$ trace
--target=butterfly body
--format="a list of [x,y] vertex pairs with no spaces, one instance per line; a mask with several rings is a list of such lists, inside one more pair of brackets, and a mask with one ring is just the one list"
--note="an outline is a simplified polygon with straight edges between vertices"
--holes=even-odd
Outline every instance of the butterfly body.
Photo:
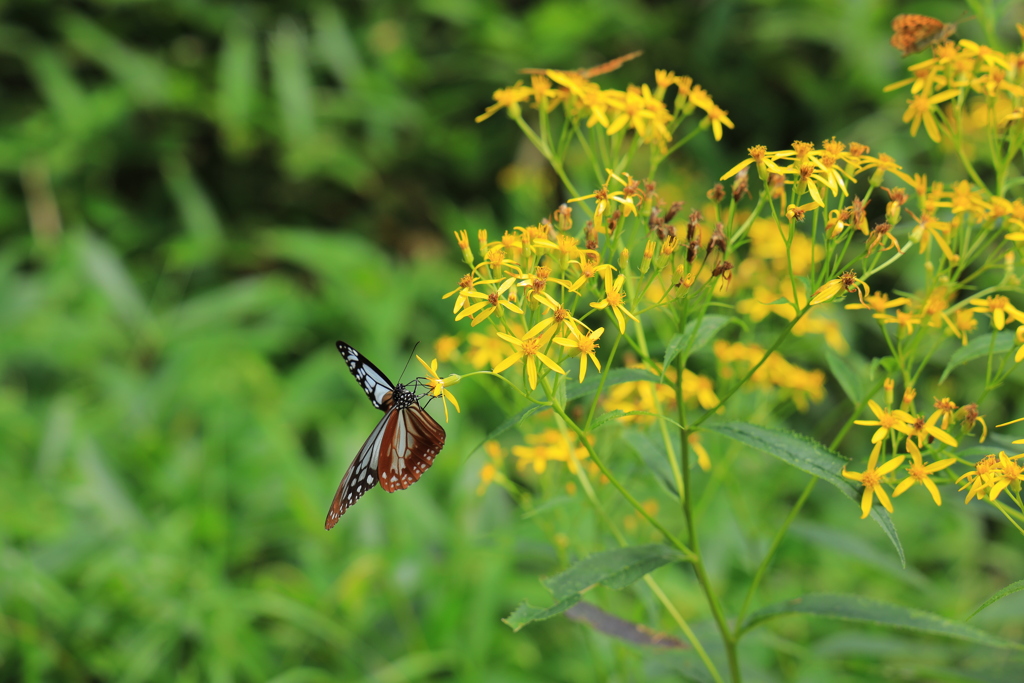
[[892,20],[891,27],[894,33],[890,40],[891,45],[900,50],[904,57],[923,50],[932,45],[948,38],[956,31],[956,23],[945,23],[938,19],[924,15],[914,14],[899,14]]
[[340,341],[336,344],[351,371],[373,405],[385,413],[357,454],[343,477],[333,500],[325,522],[325,528],[329,530],[336,524],[341,515],[367,491],[379,482],[388,493],[404,489],[415,483],[431,464],[444,445],[446,435],[443,429],[425,410],[419,403],[420,396],[402,384],[394,385],[379,369],[352,347]]
[[[642,55],[644,51],[640,50],[626,54],[593,67],[567,71],[563,70],[552,70],[557,72],[578,74],[584,78],[589,79],[615,71],[622,66],[625,62],[630,61]],[[520,69],[520,73],[527,74],[535,74],[542,75],[546,73],[549,69],[528,68]]]

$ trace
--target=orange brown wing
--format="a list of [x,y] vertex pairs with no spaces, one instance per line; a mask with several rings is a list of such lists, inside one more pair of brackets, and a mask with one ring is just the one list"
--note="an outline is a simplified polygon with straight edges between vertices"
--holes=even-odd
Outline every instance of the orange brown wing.
[[377,473],[382,488],[389,492],[407,488],[418,480],[423,473],[432,465],[435,457],[442,448],[446,437],[444,430],[417,402],[405,408],[396,410],[397,419],[388,421],[381,438],[383,445],[380,451]]
[[618,69],[626,62],[635,59],[643,54],[643,50],[638,50],[616,58],[596,66],[574,70],[541,69],[537,68],[525,68],[520,70],[520,73],[527,74],[537,74],[544,75],[548,70],[564,73],[576,73],[588,79],[609,73]]
[[899,14],[892,20],[891,27],[894,33],[890,40],[891,44],[902,52],[903,56],[919,52],[931,45],[944,40],[956,32],[956,25],[951,23],[945,23],[938,19],[924,15],[916,14]]

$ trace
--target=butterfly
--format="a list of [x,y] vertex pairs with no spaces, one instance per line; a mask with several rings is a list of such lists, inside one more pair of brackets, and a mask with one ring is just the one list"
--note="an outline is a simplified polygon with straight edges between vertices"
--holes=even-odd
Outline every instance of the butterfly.
[[349,368],[373,405],[385,413],[348,468],[338,487],[325,521],[325,529],[329,530],[336,524],[342,514],[379,481],[382,487],[388,492],[404,489],[415,483],[431,464],[444,445],[446,434],[440,424],[429,415],[419,402],[421,396],[406,388],[415,383],[394,385],[384,373],[355,349],[342,341],[337,341],[337,347]]
[[944,40],[956,32],[956,23],[945,23],[938,19],[924,15],[914,14],[900,14],[893,19],[891,25],[894,33],[890,41],[891,45],[901,50],[904,57],[914,53],[919,52],[934,44]]
[[[606,74],[616,70],[622,66],[625,62],[632,60],[642,55],[644,51],[635,51],[593,67],[567,71],[559,70],[552,70],[567,73],[575,73],[587,79]],[[545,74],[548,69],[528,68],[520,69],[520,73],[527,74]]]

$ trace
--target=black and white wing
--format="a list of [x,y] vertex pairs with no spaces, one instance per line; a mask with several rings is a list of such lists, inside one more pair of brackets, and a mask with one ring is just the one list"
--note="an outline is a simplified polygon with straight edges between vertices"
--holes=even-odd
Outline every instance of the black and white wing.
[[389,410],[374,429],[350,465],[340,483],[325,521],[325,529],[330,530],[337,522],[342,514],[350,507],[365,493],[378,483],[378,465],[385,433],[399,418],[398,410]]
[[342,341],[336,341],[337,347],[351,371],[368,397],[376,408],[387,411],[389,407],[389,395],[394,391],[395,387],[385,374],[355,349]]

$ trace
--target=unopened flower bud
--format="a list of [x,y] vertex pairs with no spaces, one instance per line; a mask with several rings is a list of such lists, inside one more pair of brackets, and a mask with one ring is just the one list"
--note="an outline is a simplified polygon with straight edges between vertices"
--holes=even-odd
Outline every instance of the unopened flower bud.
[[566,203],[562,203],[554,213],[555,219],[555,223],[559,231],[569,231],[572,227],[572,209]]
[[644,249],[642,261],[640,267],[640,272],[643,274],[647,273],[650,267],[652,258],[653,258],[657,244],[654,240],[648,240]]
[[907,387],[904,392],[901,402],[901,407],[905,410],[909,409],[916,397],[917,393],[915,388],[911,387]]
[[628,271],[629,267],[629,250],[626,248],[624,248],[621,253],[618,261],[620,269],[624,272]]
[[886,399],[886,406],[891,406],[893,402],[893,396],[895,383],[893,379],[887,377],[884,382],[883,386],[885,393]]

